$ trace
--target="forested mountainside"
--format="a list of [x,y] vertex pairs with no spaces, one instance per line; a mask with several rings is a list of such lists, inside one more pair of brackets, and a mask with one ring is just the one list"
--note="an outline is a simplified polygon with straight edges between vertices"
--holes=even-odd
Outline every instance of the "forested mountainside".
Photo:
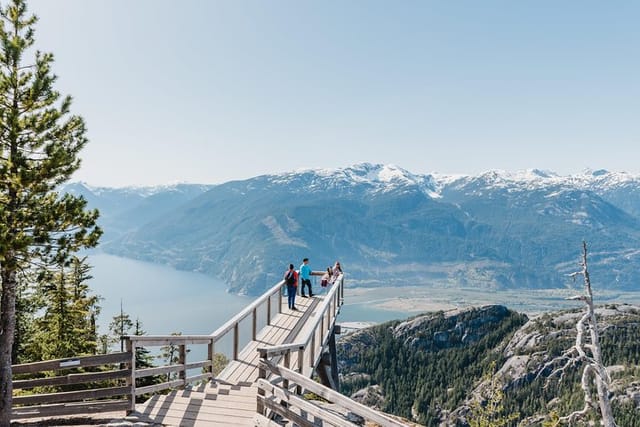
[[105,236],[100,248],[113,254],[170,265],[180,269],[198,271],[222,278],[234,292],[258,294],[278,280],[286,265],[309,256],[313,268],[322,270],[339,258],[349,273],[350,283],[371,286],[397,284],[482,287],[487,289],[564,287],[566,273],[573,272],[582,240],[589,241],[592,273],[598,276],[603,289],[636,289],[636,273],[640,268],[640,176],[599,171],[564,177],[536,170],[519,173],[491,172],[475,176],[418,175],[394,166],[362,164],[335,170],[311,170],[263,176],[211,186],[188,184],[157,188],[104,189],[75,184],[65,190],[85,195],[91,207],[100,207]]
[[[553,368],[544,365],[574,344],[576,335],[575,324],[584,311],[580,309],[545,314],[532,319],[501,306],[492,305],[483,307],[421,315],[404,321],[389,322],[348,334],[338,341],[338,353],[341,376],[341,391],[370,406],[410,419],[427,426],[468,426],[472,403],[479,392],[489,386],[489,375],[501,385],[505,415],[514,415],[515,421],[507,425],[539,426],[551,412],[563,415],[583,407],[583,394],[579,386],[583,366],[577,365],[567,371],[562,381],[548,378]],[[619,304],[599,307],[597,313],[601,333],[604,362],[613,378],[612,400],[616,421],[620,427],[640,427],[640,307]]]

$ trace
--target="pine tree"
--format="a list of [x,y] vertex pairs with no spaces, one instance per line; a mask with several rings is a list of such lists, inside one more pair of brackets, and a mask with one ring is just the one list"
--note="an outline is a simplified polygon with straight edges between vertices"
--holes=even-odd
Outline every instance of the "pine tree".
[[88,282],[93,277],[89,274],[91,267],[87,262],[87,257],[79,258],[75,256],[71,260],[71,267],[70,284],[72,292],[72,304],[71,308],[75,321],[74,325],[76,338],[82,343],[82,347],[79,351],[86,354],[97,354],[98,348],[97,318],[100,313],[101,308],[98,304],[101,299],[99,296],[90,294],[90,290]]
[[[95,246],[101,233],[96,224],[98,211],[86,211],[86,201],[78,197],[57,194],[56,187],[70,178],[80,165],[78,154],[87,142],[84,122],[81,117],[70,115],[71,97],[62,97],[53,87],[56,79],[51,70],[53,54],[34,51],[34,26],[38,18],[27,13],[26,0],[12,0],[5,6],[0,6],[0,275],[2,286],[0,309],[0,417],[0,425],[9,425],[12,399],[12,350],[16,324],[16,304],[19,275],[33,266],[45,267],[52,262],[62,263],[72,253],[83,247]],[[26,58],[33,53],[34,58]]]
[[[154,366],[153,362],[154,358],[145,347],[136,347],[135,351],[136,355],[135,364],[136,369],[141,369],[150,368]],[[161,375],[155,375],[140,378],[136,378],[136,387],[143,387],[163,382]],[[143,330],[142,323],[138,318],[136,318],[134,330],[134,335],[146,335],[146,331]],[[146,394],[147,395],[138,396],[136,401],[144,402],[152,395]]]
[[113,319],[109,326],[109,330],[112,338],[111,342],[113,343],[120,342],[120,351],[123,352],[124,350],[124,342],[121,338],[126,335],[130,332],[134,325],[129,315],[123,311],[122,301],[121,300],[120,314],[113,317]]
[[12,353],[12,360],[14,364],[27,363],[36,361],[28,347],[31,338],[37,331],[37,327],[35,323],[36,313],[43,308],[44,305],[42,297],[31,284],[35,279],[28,277],[23,277],[18,284],[18,289],[16,301],[16,325]]
[[212,365],[213,363],[212,370],[212,374],[214,378],[220,374],[229,363],[229,359],[222,353],[214,353],[213,358]]
[[[173,365],[179,363],[179,346],[172,344],[160,347],[160,353],[157,357],[165,362],[166,366]],[[166,381],[170,381],[178,376],[176,373],[168,373],[166,376]],[[179,332],[174,332],[170,334],[172,335],[179,336],[183,334]]]
[[503,385],[497,376],[490,373],[495,372],[496,362],[490,364],[489,370],[484,376],[481,396],[472,402],[468,419],[469,427],[504,427],[512,425],[520,417],[519,413],[508,413],[505,409],[503,402],[504,398]]
[[100,310],[98,305],[99,297],[91,295],[87,282],[91,277],[88,273],[90,269],[85,258],[72,257],[69,267],[59,266],[59,271],[42,276],[39,291],[43,302],[42,314],[34,319],[35,330],[31,335],[25,350],[32,360],[50,359],[70,357],[76,355],[89,355],[96,354],[98,346],[96,334],[95,317]]
[[[153,361],[154,357],[150,353],[145,347],[136,347],[136,369],[141,369],[153,367]],[[142,323],[138,318],[136,318],[134,330],[134,335],[139,336],[146,335],[146,331],[143,330]],[[144,379],[149,377],[145,377]]]

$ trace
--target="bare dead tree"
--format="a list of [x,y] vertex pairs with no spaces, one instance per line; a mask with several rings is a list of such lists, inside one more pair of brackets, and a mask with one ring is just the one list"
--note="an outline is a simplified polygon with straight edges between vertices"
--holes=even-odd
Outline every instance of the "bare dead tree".
[[[557,365],[559,361],[564,361],[561,366],[557,368],[550,374],[549,378],[558,377],[562,379],[567,369],[580,363],[584,364],[581,382],[581,387],[584,393],[585,404],[583,408],[559,419],[560,422],[572,425],[578,420],[584,418],[591,411],[601,414],[601,425],[608,427],[617,427],[613,415],[609,398],[610,377],[602,361],[602,356],[596,317],[593,302],[592,289],[587,264],[587,244],[583,240],[583,250],[580,264],[582,269],[569,275],[574,279],[578,276],[583,276],[584,282],[584,294],[566,298],[570,300],[582,301],[586,307],[586,311],[576,325],[577,332],[575,344],[560,356],[547,363],[541,372],[552,366]],[[594,382],[598,402],[594,402]]]

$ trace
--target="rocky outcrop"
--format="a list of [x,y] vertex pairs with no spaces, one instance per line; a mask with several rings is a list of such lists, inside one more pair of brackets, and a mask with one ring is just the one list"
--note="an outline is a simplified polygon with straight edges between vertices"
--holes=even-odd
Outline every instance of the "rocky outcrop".
[[381,409],[385,399],[384,393],[380,385],[372,385],[359,390],[351,395],[350,397],[354,400],[365,405],[377,410]]
[[[441,312],[419,316],[401,323],[393,328],[393,334],[396,339],[402,339],[414,349],[419,350],[428,350],[449,348],[466,345],[476,342],[509,314],[509,310],[505,307],[500,305],[488,305],[483,307],[473,308],[457,309],[445,312]],[[434,322],[445,327],[433,330],[432,326]]]
[[[576,335],[576,323],[585,312],[581,309],[543,314],[529,321],[516,332],[503,350],[505,361],[495,374],[501,384],[504,393],[525,387],[538,378],[545,380],[557,365],[548,366],[548,362],[555,358],[554,348],[569,349],[574,343]],[[612,402],[632,403],[636,407],[640,407],[640,381],[634,380],[638,367],[619,365],[607,366],[607,370],[613,379],[611,388]],[[610,304],[596,308],[600,336],[605,336],[614,329],[640,324],[640,307],[626,304]],[[470,403],[474,400],[482,400],[483,391],[488,388],[489,379],[478,385],[470,394],[466,403],[449,414],[443,425],[455,425],[468,414]],[[538,425],[542,418],[538,416],[531,416],[519,426]],[[547,402],[550,409],[558,407],[561,402],[557,398]],[[580,366],[573,369],[582,371]]]
[[[543,314],[528,320],[502,306],[490,305],[474,308],[426,314],[400,322],[393,322],[358,331],[342,338],[339,343],[339,356],[344,381],[352,385],[353,396],[363,403],[387,410],[398,403],[393,393],[402,393],[402,399],[413,401],[410,412],[413,420],[432,425],[434,418],[444,426],[466,426],[472,402],[483,402],[496,385],[504,396],[506,408],[520,413],[520,426],[539,425],[549,411],[566,412],[568,401],[562,399],[573,399],[570,404],[576,406],[573,381],[579,382],[582,368],[574,365],[560,383],[546,380],[554,369],[564,364],[566,360],[559,357],[576,342],[576,323],[584,313],[583,308]],[[640,351],[640,307],[626,304],[608,304],[597,308],[596,312],[605,362],[610,364],[607,369],[612,379],[611,394],[613,404],[638,412],[630,415],[640,417],[640,400],[640,364],[636,356]],[[446,358],[455,359],[475,348],[473,343],[481,343],[483,351],[474,353],[477,357],[467,359],[469,364],[485,360],[480,373],[467,382],[466,394],[451,407],[446,402],[460,390],[461,376],[468,375],[471,371],[458,370],[460,365],[451,364],[435,366],[438,361]],[[410,377],[417,368],[425,378],[432,373],[437,376],[417,382],[416,391],[400,387],[404,380],[393,382],[393,375],[379,375],[380,369],[391,370],[403,378]],[[426,361],[426,365],[411,365],[413,370],[407,373],[402,368],[403,364],[409,363],[411,354],[419,355],[413,358]],[[440,397],[435,398],[431,389],[425,390],[424,383],[440,390]],[[495,372],[492,379],[480,379],[482,373]],[[487,360],[495,360],[498,364],[490,371]],[[485,337],[493,337],[489,346]],[[429,404],[435,399],[441,399],[435,404]],[[375,378],[384,378],[378,384]],[[399,349],[407,353],[400,356]]]

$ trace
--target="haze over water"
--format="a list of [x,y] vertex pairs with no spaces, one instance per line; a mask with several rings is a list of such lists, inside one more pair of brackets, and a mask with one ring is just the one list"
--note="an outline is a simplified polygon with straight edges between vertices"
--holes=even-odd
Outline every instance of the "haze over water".
[[[89,255],[89,262],[93,267],[92,272],[91,289],[103,298],[98,322],[100,335],[107,333],[109,324],[120,311],[120,301],[133,322],[137,318],[142,321],[144,331],[149,335],[167,335],[177,332],[187,335],[210,334],[258,297],[226,293],[227,285],[220,280],[200,273],[176,270],[168,266],[139,261],[96,252]],[[487,290],[480,289],[431,287],[427,284],[418,286],[391,286],[375,288],[352,287],[347,271],[345,286],[345,301],[337,321],[351,327],[353,322],[378,323],[398,319],[403,319],[423,313],[486,304],[502,304],[511,309],[533,315],[543,312],[563,308],[576,308],[581,305],[564,299],[575,291],[567,289],[529,290]],[[596,290],[595,295],[597,304],[620,302],[640,304],[640,293]],[[240,326],[241,345],[249,339],[249,321],[245,320]],[[231,339],[230,333],[215,348],[229,355]],[[204,356],[206,347],[195,348],[192,357]],[[322,290],[316,285],[316,294]]]
[[[114,256],[102,253],[92,253],[88,259],[93,268],[91,272],[93,278],[89,284],[94,292],[104,298],[101,302],[102,309],[99,318],[100,333],[106,333],[112,318],[120,312],[120,302],[122,301],[124,312],[129,314],[134,322],[137,317],[142,321],[144,330],[150,335],[165,335],[175,332],[186,334],[209,334],[223,324],[255,299],[255,296],[240,296],[226,292],[227,285],[218,279],[199,273],[175,270],[171,267]],[[397,310],[389,310],[381,309],[360,300],[349,301],[348,289],[345,304],[338,318],[338,322],[379,322],[407,317],[409,313]]]

